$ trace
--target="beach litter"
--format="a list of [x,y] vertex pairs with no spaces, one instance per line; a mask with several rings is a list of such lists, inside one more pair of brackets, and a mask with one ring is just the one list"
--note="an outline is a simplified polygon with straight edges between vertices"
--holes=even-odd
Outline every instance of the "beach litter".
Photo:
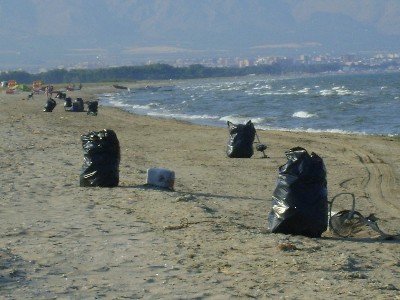
[[95,101],[91,101],[87,102],[88,109],[87,111],[87,115],[96,116],[98,113],[98,102],[96,99]]
[[82,98],[78,98],[73,101],[71,111],[74,112],[83,112],[84,110],[84,103]]
[[309,154],[304,148],[296,147],[286,151],[287,163],[280,167],[276,187],[273,193],[272,200],[272,207],[268,216],[268,229],[273,233],[281,233],[286,234],[301,235],[309,237],[321,237],[322,233],[326,231],[328,226],[328,207],[327,190],[326,169],[323,161],[321,157],[314,153]]
[[146,185],[148,185],[165,188],[172,190],[174,190],[175,177],[175,173],[174,171],[162,168],[148,168],[147,171]]
[[227,123],[229,131],[229,137],[228,144],[226,150],[227,156],[231,158],[250,158],[254,155],[253,145],[255,138],[256,131],[250,119],[247,123],[243,124],[235,124],[229,121]]
[[[387,234],[382,231],[379,227],[377,223],[378,219],[373,213],[365,217],[359,212],[355,210],[355,195],[352,193],[340,193],[335,196],[332,199],[329,203],[330,204],[329,213],[329,230],[335,235],[345,238],[352,237],[365,238],[376,237],[381,239],[388,240],[395,239],[396,236]],[[344,195],[351,196],[352,200],[352,205],[351,209],[347,210],[342,210],[338,212],[334,213],[332,209],[334,202],[338,197]]]
[[72,99],[70,97],[66,97],[64,101],[64,110],[66,111],[70,111],[72,108]]
[[120,145],[116,133],[110,129],[105,129],[97,132],[93,131],[86,134],[81,135],[82,146],[84,151],[84,161],[80,176],[80,187],[114,187],[118,186],[119,182]]
[[52,112],[54,108],[55,108],[57,104],[55,100],[51,98],[49,98],[46,102],[45,107],[44,105],[44,110],[42,111],[47,112]]
[[[233,158],[248,158],[252,157],[254,153],[253,144],[255,144],[255,149],[263,154],[263,159],[268,157],[265,153],[266,148],[267,150],[267,145],[261,142],[258,135],[253,123],[250,120],[244,124],[235,124],[229,121],[227,123],[229,131],[229,138],[227,147],[226,152],[228,157]],[[256,137],[257,141],[254,141]]]

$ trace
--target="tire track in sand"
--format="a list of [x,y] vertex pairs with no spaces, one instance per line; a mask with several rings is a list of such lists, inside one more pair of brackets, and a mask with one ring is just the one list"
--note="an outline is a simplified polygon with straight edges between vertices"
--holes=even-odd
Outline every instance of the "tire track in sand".
[[335,159],[343,160],[343,162],[356,165],[360,163],[362,168],[365,170],[365,175],[345,179],[338,184],[343,188],[348,189],[347,185],[355,180],[355,184],[360,184],[360,188],[364,191],[366,199],[370,204],[392,216],[397,218],[400,214],[400,204],[396,198],[400,191],[397,185],[397,180],[394,167],[389,163],[385,162],[380,155],[375,153],[363,146],[355,146],[356,143],[346,144],[345,140],[340,139],[324,138],[324,136],[318,136],[312,137],[308,136],[306,141],[300,139],[297,141],[311,146],[313,145],[320,149],[322,154],[327,149],[335,149],[334,152],[338,154],[341,153],[342,158],[336,156]]
[[399,216],[400,206],[394,200],[394,195],[395,193],[394,188],[396,185],[396,179],[394,171],[392,167],[381,159],[370,152],[367,152],[360,149],[352,149],[354,153],[366,171],[367,175],[362,182],[368,199],[376,206],[393,216]]

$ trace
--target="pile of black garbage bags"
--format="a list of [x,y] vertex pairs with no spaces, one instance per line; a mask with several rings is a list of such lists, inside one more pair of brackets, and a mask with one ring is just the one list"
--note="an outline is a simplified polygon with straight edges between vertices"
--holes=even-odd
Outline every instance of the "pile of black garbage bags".
[[[62,93],[62,96],[57,95],[57,97],[55,98],[64,99],[64,109],[65,111],[76,112],[84,112],[85,110],[85,104],[83,100],[82,98],[76,98],[73,102],[70,97],[66,97],[66,95]],[[93,101],[89,101],[86,103],[87,105],[87,115],[97,116],[98,112],[98,102],[99,101],[95,100]],[[43,111],[48,112],[52,112],[58,103],[53,99],[52,98],[48,98],[44,107]]]

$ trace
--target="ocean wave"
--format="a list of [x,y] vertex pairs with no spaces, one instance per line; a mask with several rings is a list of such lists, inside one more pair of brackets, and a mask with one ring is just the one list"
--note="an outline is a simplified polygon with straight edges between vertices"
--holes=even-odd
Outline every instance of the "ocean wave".
[[354,135],[352,134],[359,135],[367,135],[367,132],[353,131],[338,129],[321,129],[303,128],[299,128],[299,127],[295,128],[291,128],[274,126],[256,126],[256,129],[269,131],[281,131],[290,132],[294,132],[321,133],[328,133],[341,134]]
[[[397,135],[399,131],[396,112],[400,111],[398,76],[394,75],[374,75],[372,79],[353,75],[345,76],[334,76],[303,78],[284,78],[272,79],[268,77],[248,77],[244,80],[230,79],[209,79],[177,82],[173,89],[144,89],[139,92],[122,94],[118,93],[109,93],[101,95],[101,104],[119,107],[132,113],[185,120],[195,123],[219,127],[225,125],[227,120],[240,125],[250,120],[258,127],[276,130],[281,130],[319,132],[370,134],[388,134]],[[312,129],[302,128],[306,126]]]
[[265,120],[264,118],[259,118],[255,117],[255,118],[239,116],[230,115],[228,116],[220,117],[219,120],[222,121],[226,122],[229,121],[235,124],[243,124],[250,120],[255,124],[262,124],[266,121]]
[[335,91],[329,89],[326,89],[319,91],[319,94],[323,96],[331,96],[335,94]]
[[178,114],[166,112],[148,112],[147,115],[150,116],[158,117],[175,119],[184,120],[218,120],[219,118],[218,116],[208,115],[207,114],[201,115],[196,115]]
[[313,114],[305,111],[299,111],[294,113],[293,113],[292,117],[301,118],[311,118],[317,116],[317,114]]
[[299,90],[298,89],[297,93],[302,94],[309,94],[310,90],[310,88],[304,88]]

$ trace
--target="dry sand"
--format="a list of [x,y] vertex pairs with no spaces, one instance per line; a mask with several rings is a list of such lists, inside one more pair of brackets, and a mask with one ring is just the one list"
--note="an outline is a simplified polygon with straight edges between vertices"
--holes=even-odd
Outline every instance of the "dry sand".
[[[341,192],[355,193],[357,209],[363,214],[376,213],[381,229],[390,234],[398,234],[400,222],[400,140],[396,138],[369,136],[258,131],[260,139],[268,145],[266,159],[258,152],[250,159],[228,159],[225,152],[228,135],[227,128],[217,128],[129,114],[116,109],[100,106],[98,116],[89,116],[85,113],[65,112],[61,100],[51,114],[42,111],[47,98],[43,95],[35,95],[33,100],[27,100],[28,92],[8,96],[3,91],[0,95],[1,134],[0,269],[0,298],[5,299],[400,299],[400,262],[399,239],[385,240],[372,237],[368,232],[357,237],[346,238],[334,237],[328,232],[319,239],[268,233],[266,218],[269,211],[279,167],[286,162],[285,151],[298,145],[321,156],[327,166],[329,199]],[[117,133],[121,146],[120,185],[115,188],[79,188],[79,178],[83,157],[80,135],[92,130],[98,131],[105,128],[112,129]],[[167,168],[176,172],[175,191],[146,187],[146,170],[151,167]],[[82,97],[85,101],[95,99],[97,93],[112,91],[111,86],[86,87],[81,91],[67,92],[70,98]],[[342,199],[337,208],[350,208],[350,200]]]

